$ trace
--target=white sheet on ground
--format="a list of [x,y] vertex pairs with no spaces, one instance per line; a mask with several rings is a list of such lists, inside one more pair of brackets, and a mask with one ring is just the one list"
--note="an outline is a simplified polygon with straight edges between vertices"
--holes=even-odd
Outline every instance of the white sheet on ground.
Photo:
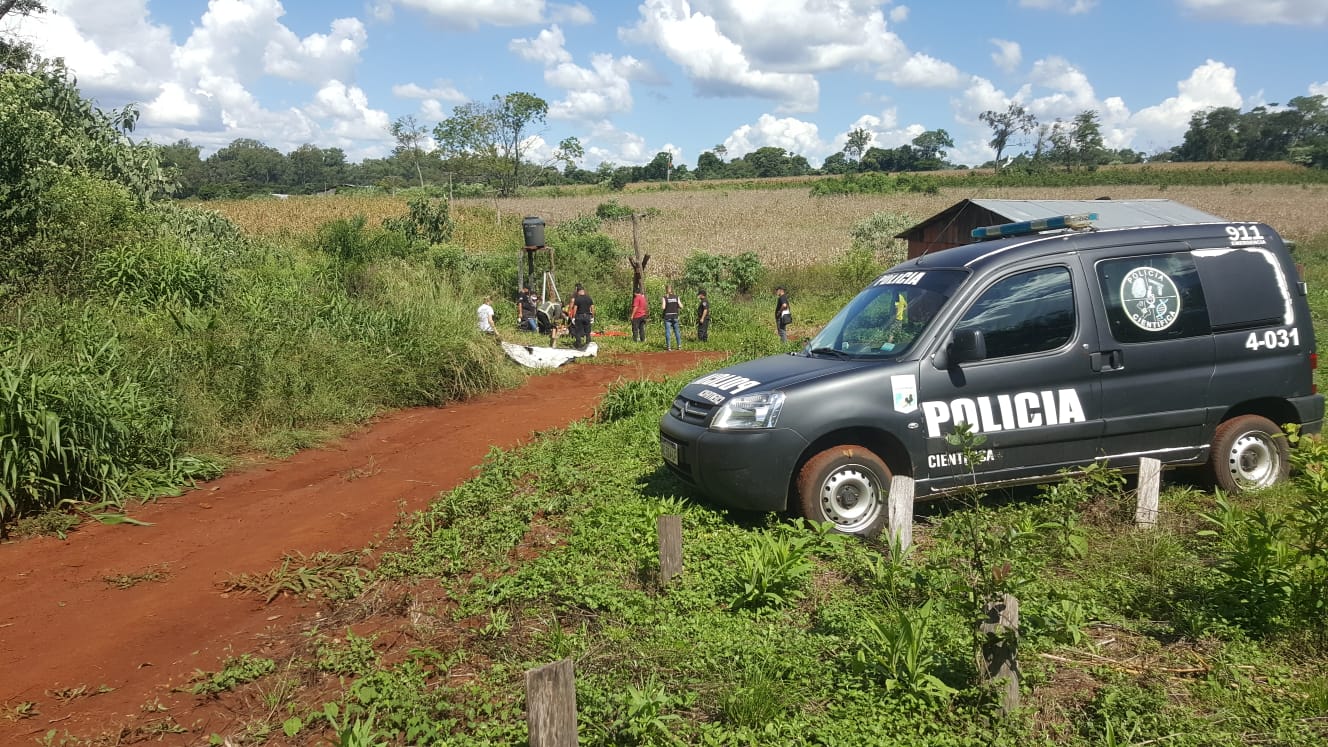
[[584,350],[529,346],[506,342],[501,342],[502,347],[505,353],[511,358],[522,365],[534,368],[552,368],[560,366],[576,358],[597,356],[597,343],[591,341]]

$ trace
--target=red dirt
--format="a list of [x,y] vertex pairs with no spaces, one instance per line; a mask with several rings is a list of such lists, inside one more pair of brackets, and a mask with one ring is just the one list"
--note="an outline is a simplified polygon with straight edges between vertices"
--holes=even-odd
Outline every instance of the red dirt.
[[[255,594],[223,594],[222,584],[236,574],[269,572],[288,554],[359,550],[383,538],[402,513],[424,508],[434,497],[468,479],[491,447],[512,448],[539,431],[559,428],[590,415],[605,389],[620,378],[645,378],[683,370],[697,364],[706,354],[677,351],[636,354],[591,365],[571,365],[545,376],[533,376],[521,387],[438,408],[419,408],[395,412],[330,445],[222,477],[184,495],[135,508],[132,516],[152,526],[83,525],[65,539],[37,538],[0,545],[0,745],[32,744],[50,730],[87,737],[133,728],[144,730],[168,717],[191,732],[165,735],[162,744],[206,744],[208,732],[225,732],[227,717],[179,690],[197,670],[217,671],[223,659],[256,649],[256,641],[290,633],[311,620],[317,607],[282,598],[266,605]],[[154,574],[154,578],[121,590],[107,581],[108,577]],[[146,735],[142,732],[111,737],[115,744]],[[93,695],[102,685],[114,690]]]

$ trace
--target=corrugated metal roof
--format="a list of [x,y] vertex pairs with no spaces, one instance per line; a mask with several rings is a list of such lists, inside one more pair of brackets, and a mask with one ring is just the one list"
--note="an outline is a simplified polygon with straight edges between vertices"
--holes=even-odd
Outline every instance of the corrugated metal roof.
[[1064,215],[1095,212],[1099,218],[1092,224],[1097,228],[1112,228],[1214,222],[1226,222],[1226,219],[1168,199],[1082,200],[1027,200],[971,199],[972,203],[998,214],[1006,216],[1013,222]]

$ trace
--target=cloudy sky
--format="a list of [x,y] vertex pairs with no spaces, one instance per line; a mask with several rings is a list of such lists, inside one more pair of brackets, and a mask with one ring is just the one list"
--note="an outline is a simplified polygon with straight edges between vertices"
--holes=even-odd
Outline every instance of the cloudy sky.
[[847,132],[860,126],[873,133],[873,146],[896,147],[926,130],[946,129],[957,144],[950,159],[973,165],[992,158],[978,114],[1018,101],[1046,123],[1095,108],[1109,147],[1155,152],[1180,143],[1191,114],[1204,108],[1270,106],[1298,96],[1328,93],[1328,0],[929,0],[912,4],[861,0],[227,0],[44,0],[51,14],[3,22],[5,32],[33,42],[45,56],[64,58],[86,94],[106,110],[137,102],[142,113],[136,136],[167,143],[186,137],[208,154],[238,138],[255,138],[286,153],[304,143],[343,148],[351,160],[387,155],[394,143],[387,129],[394,119],[411,114],[431,129],[458,104],[521,90],[547,100],[550,114],[530,152],[547,154],[563,137],[577,136],[586,148],[585,168],[604,162],[641,165],[667,149],[678,163],[695,164],[698,154],[722,143],[732,158],[768,145],[806,156],[814,166],[843,147]]

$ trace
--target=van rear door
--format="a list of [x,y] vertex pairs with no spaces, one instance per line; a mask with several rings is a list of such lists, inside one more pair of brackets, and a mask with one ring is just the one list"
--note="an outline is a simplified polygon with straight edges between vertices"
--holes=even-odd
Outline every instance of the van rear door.
[[1215,365],[1215,353],[1205,290],[1188,244],[1177,242],[1115,248],[1086,254],[1082,259],[1091,282],[1100,345],[1091,351],[1092,367],[1101,379],[1104,432],[1099,453],[1115,466],[1129,466],[1145,455],[1176,462],[1198,459],[1205,443],[1204,430]]

